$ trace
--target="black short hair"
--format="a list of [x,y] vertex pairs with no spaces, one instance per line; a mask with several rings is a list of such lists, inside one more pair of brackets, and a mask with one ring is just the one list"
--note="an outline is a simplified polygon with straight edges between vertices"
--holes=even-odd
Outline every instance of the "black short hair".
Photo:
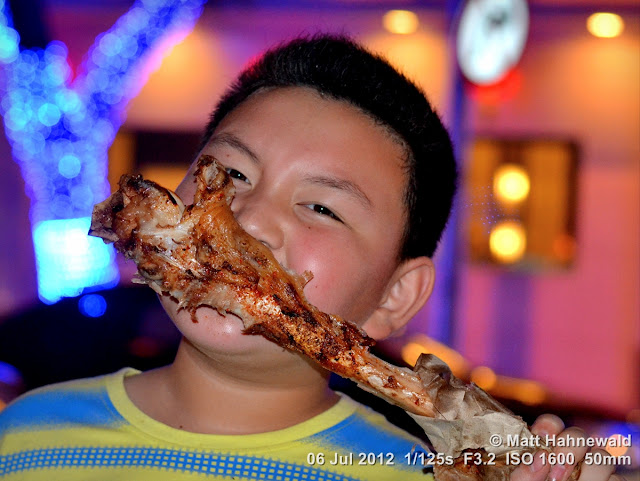
[[457,171],[450,137],[438,116],[421,90],[380,56],[371,53],[347,37],[323,34],[307,38],[299,38],[269,50],[245,69],[222,97],[212,114],[204,135],[202,147],[208,141],[223,118],[256,91],[267,88],[290,87],[309,87],[328,97],[347,102],[360,110],[391,131],[394,136],[400,139],[406,150],[407,187],[405,193],[408,218],[399,254],[400,260],[423,256],[433,256],[449,217],[456,188]]

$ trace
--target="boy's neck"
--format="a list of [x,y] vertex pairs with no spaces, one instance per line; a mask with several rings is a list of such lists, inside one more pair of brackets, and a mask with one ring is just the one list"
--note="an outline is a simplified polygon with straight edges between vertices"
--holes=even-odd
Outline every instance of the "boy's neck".
[[338,396],[328,388],[328,373],[312,364],[301,364],[299,369],[282,373],[263,373],[258,365],[240,371],[224,362],[216,363],[183,339],[180,346],[174,363],[166,367],[125,378],[125,388],[133,403],[146,414],[158,421],[175,428],[205,434],[251,434],[273,431],[295,425],[323,412],[337,402]]

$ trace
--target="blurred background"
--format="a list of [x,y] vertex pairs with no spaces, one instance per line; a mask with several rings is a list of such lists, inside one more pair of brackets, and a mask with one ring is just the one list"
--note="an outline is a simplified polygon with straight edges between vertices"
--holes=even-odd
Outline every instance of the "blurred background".
[[[117,188],[117,179],[125,172],[140,172],[170,188],[177,185],[196,152],[201,131],[216,100],[244,65],[269,47],[292,37],[319,32],[348,33],[385,57],[423,88],[451,131],[463,178],[454,217],[436,258],[439,276],[435,296],[405,331],[377,347],[379,355],[412,365],[421,352],[433,352],[448,362],[457,375],[472,380],[528,419],[551,411],[599,436],[633,436],[632,446],[614,449],[620,468],[630,473],[640,465],[640,100],[640,7],[635,0],[435,0],[431,1],[367,0],[240,0],[236,1],[162,0],[25,0],[0,3],[0,90],[4,132],[0,137],[0,407],[25,390],[56,381],[111,372],[126,365],[145,370],[171,361],[179,337],[150,290],[130,284],[135,268],[86,233],[91,207]],[[336,379],[337,388],[351,389]]]

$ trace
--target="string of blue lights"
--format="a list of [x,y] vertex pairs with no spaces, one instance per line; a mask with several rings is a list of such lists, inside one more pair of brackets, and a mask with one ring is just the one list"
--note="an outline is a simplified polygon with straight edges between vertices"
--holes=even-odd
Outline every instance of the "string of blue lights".
[[65,43],[52,41],[43,49],[20,49],[20,35],[13,27],[11,13],[6,1],[0,0],[0,63],[3,67],[0,86],[0,113],[3,117],[6,135],[11,145],[14,158],[20,166],[31,202],[30,215],[38,278],[38,292],[42,302],[55,303],[62,297],[74,297],[87,290],[114,286],[118,281],[114,250],[99,239],[87,236],[92,206],[110,193],[107,178],[107,151],[124,119],[124,109],[128,101],[135,96],[146,80],[145,62],[152,50],[160,46],[168,48],[185,36],[193,27],[206,0],[139,0],[106,32],[99,35],[90,49],[80,74],[74,79],[67,58],[68,52]]

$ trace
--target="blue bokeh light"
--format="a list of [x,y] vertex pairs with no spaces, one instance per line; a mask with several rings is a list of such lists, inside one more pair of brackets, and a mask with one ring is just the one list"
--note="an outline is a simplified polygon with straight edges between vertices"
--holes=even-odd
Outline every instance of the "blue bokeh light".
[[[0,61],[6,63],[14,61],[19,56],[19,49],[18,47],[20,38],[17,32],[5,24],[0,26]],[[3,6],[4,8],[4,2],[2,2]]]
[[107,303],[105,299],[102,295],[98,294],[88,294],[81,297],[78,302],[78,307],[81,313],[85,316],[95,318],[100,317],[104,315],[107,309]]
[[43,103],[38,109],[38,120],[44,125],[49,127],[53,126],[59,122],[61,117],[61,113],[57,106],[53,104],[49,103]]
[[100,239],[87,237],[92,206],[109,195],[107,176],[107,150],[124,118],[124,107],[146,78],[142,57],[157,45],[170,46],[161,41],[173,31],[189,32],[201,13],[204,0],[137,0],[129,11],[120,18],[110,30],[98,36],[77,76],[71,84],[72,70],[68,61],[68,49],[62,42],[53,41],[43,49],[19,49],[19,35],[13,27],[8,2],[0,0],[0,65],[4,64],[1,72],[0,93],[0,113],[4,118],[6,136],[11,144],[14,157],[20,166],[31,197],[31,220],[38,277],[39,295],[44,302],[52,303],[65,296],[78,296],[86,287],[113,286],[117,279],[113,247],[105,245]]
[[[62,297],[73,297],[81,294],[86,287],[114,287],[119,279],[119,274],[114,262],[114,250],[100,239],[87,234],[91,221],[89,217],[74,219],[57,219],[40,222],[33,229],[33,241],[38,272],[38,292],[42,301],[49,304],[56,302]],[[54,199],[51,210],[55,212],[61,209],[66,209],[71,200],[65,194],[58,194]]]
[[19,385],[22,381],[22,377],[18,369],[12,365],[2,361],[0,361],[0,382],[11,386],[15,386]]
[[58,170],[61,175],[67,179],[71,179],[75,177],[80,173],[81,169],[81,163],[77,156],[71,154],[67,154],[62,157],[59,162],[58,166]]

